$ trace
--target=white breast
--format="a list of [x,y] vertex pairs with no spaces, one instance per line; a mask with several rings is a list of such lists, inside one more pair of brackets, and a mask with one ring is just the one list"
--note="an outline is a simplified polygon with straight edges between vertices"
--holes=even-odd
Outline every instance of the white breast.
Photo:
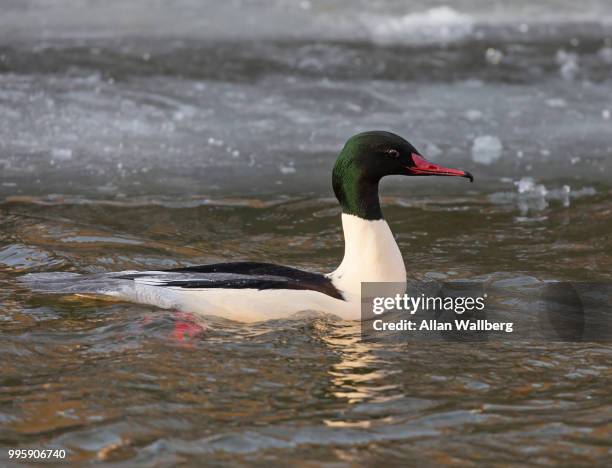
[[400,250],[386,221],[382,220],[366,220],[350,214],[342,214],[342,223],[345,241],[345,251],[343,260],[339,267],[329,275],[334,285],[346,295],[361,295],[361,282],[386,282],[398,284],[398,292],[404,292],[406,281],[406,270]]

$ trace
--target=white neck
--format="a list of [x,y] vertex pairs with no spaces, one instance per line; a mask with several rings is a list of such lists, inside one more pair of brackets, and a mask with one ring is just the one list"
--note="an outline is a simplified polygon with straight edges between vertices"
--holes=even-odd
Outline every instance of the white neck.
[[342,221],[345,243],[345,250],[344,257],[339,267],[329,275],[336,287],[344,293],[355,294],[361,294],[361,282],[390,282],[406,284],[406,271],[402,256],[388,224],[384,219],[376,220],[366,220],[353,215],[342,213]]

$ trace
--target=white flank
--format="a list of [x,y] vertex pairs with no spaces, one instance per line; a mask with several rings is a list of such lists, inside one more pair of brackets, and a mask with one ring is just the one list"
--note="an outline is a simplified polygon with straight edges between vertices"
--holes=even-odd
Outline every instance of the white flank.
[[333,272],[328,275],[336,288],[342,292],[345,300],[339,300],[319,292],[306,290],[211,289],[189,289],[158,287],[155,277],[138,278],[131,289],[125,289],[120,295],[132,301],[151,304],[166,308],[175,308],[186,311],[219,316],[233,320],[248,322],[284,318],[303,311],[321,311],[334,314],[346,320],[359,320],[361,315],[361,282],[395,282],[398,290],[384,292],[391,294],[405,292],[406,272],[401,253],[386,221],[382,220],[369,221],[352,215],[342,214],[342,220],[345,242],[345,254],[340,266]]
[[243,322],[253,322],[286,318],[299,312],[309,311],[324,312],[334,314],[346,320],[359,320],[359,304],[354,308],[354,304],[339,300],[327,295],[315,291],[305,290],[294,290],[272,289],[267,290],[218,288],[202,289],[186,289],[162,287],[139,283],[135,283],[133,289],[121,291],[120,297],[134,302],[145,303],[168,309],[174,309],[206,315],[212,315]]

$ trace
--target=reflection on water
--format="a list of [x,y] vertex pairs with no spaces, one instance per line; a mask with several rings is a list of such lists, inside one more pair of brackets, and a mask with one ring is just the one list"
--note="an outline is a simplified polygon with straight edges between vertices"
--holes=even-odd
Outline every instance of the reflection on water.
[[[204,204],[125,201],[121,203],[17,200],[0,205],[0,356],[0,421],[3,446],[66,448],[72,461],[107,460],[128,466],[201,462],[203,456],[212,463],[297,461],[380,463],[384,461],[443,464],[516,463],[528,458],[539,463],[600,464],[610,456],[610,346],[599,344],[469,343],[369,343],[361,341],[359,325],[317,315],[247,325],[180,312],[90,298],[35,295],[17,286],[16,279],[23,273],[37,271],[104,271],[172,266],[220,260],[260,259],[325,271],[334,268],[342,253],[337,206],[329,199],[296,198],[292,199],[212,200]],[[517,200],[501,201],[482,194],[459,198],[386,199],[386,214],[397,237],[411,276],[422,279],[493,278],[518,284],[527,276],[573,280],[610,281],[610,203],[606,196],[595,194],[567,205],[553,200],[547,208],[520,220]]]

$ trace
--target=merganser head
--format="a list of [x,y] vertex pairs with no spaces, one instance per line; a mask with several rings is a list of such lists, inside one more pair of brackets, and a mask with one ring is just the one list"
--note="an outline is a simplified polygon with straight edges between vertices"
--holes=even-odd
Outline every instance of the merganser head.
[[447,176],[464,177],[473,181],[473,177],[469,172],[456,169],[447,168],[427,161],[408,141],[393,133],[382,131],[370,131],[355,135],[349,139],[340,153],[334,166],[332,180],[334,192],[342,207],[343,213],[355,215],[368,220],[383,219],[378,197],[378,185],[381,178],[388,175],[425,176]]

